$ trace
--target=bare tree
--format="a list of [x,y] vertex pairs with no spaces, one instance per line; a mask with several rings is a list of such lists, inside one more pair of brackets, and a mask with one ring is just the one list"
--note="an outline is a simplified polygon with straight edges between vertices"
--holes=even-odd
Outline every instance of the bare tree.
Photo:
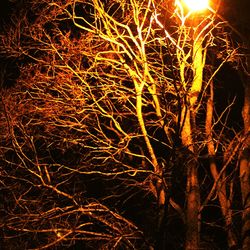
[[[215,18],[215,13],[207,13],[195,19],[178,2],[147,0],[142,1],[128,0],[118,1],[84,0],[29,1],[29,11],[22,12],[1,38],[1,46],[4,57],[18,59],[20,75],[15,86],[1,91],[2,127],[5,132],[1,134],[1,185],[5,207],[1,209],[3,215],[1,223],[5,240],[16,236],[26,248],[42,249],[51,248],[61,245],[67,247],[79,242],[85,242],[86,246],[103,249],[165,249],[169,241],[168,226],[171,215],[176,216],[185,230],[185,236],[177,247],[188,249],[199,249],[202,235],[201,228],[202,219],[201,212],[208,206],[216,192],[227,230],[229,247],[237,245],[234,233],[231,227],[233,218],[231,206],[232,196],[227,195],[227,169],[231,162],[236,159],[240,149],[240,142],[232,155],[228,157],[231,147],[221,136],[226,131],[227,119],[216,127],[230,106],[219,115],[214,110],[214,78],[222,65],[236,54],[236,49],[228,49],[228,35],[223,29],[225,23]],[[200,158],[211,159],[207,172],[214,178],[210,182],[211,189],[202,193],[203,183],[199,173],[204,172],[201,166]],[[222,168],[215,164],[218,145],[229,145]],[[216,46],[220,48],[216,52],[217,67],[206,57]],[[134,199],[138,201],[134,217],[126,211]],[[145,214],[143,224],[136,221],[140,214]],[[250,185],[247,180],[242,182],[242,191],[247,190],[244,185]],[[34,238],[33,245],[28,245],[27,237]],[[151,204],[146,208],[140,203]],[[241,192],[244,200],[248,196]]]

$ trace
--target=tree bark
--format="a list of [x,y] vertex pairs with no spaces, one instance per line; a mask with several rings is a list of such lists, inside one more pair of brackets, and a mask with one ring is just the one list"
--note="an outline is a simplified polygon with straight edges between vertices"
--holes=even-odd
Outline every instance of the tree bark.
[[243,206],[242,221],[242,249],[245,250],[250,249],[250,149],[249,147],[243,151],[240,161],[240,178],[241,184],[242,202]]
[[245,250],[250,249],[250,135],[249,137],[250,131],[250,90],[249,75],[245,82],[244,88],[245,94],[244,107],[243,105],[242,115],[244,122],[244,141],[242,146],[242,150],[240,154],[240,180],[241,184],[242,202],[243,206],[242,221],[242,249]]
[[195,155],[192,136],[192,131],[190,110],[185,111],[185,107],[182,112],[185,113],[185,118],[181,136],[182,136],[182,142],[184,146],[188,149],[190,153],[187,157],[187,173],[186,196],[187,205],[186,210],[186,243],[185,248],[186,250],[199,249],[200,237],[199,233],[200,229],[199,215],[200,205],[200,194],[198,176],[197,167],[197,163],[195,159]]
[[190,151],[190,155],[188,156],[187,169],[186,199],[187,200],[186,217],[186,242],[185,249],[190,250],[199,249],[200,245],[200,193],[198,175],[198,165],[195,157],[196,155],[195,149],[193,141],[193,136],[195,132],[196,108],[198,97],[202,88],[203,76],[203,72],[206,54],[202,46],[203,39],[202,32],[197,26],[195,33],[194,31],[193,52],[192,56],[193,77],[192,86],[191,86],[187,103],[182,109],[182,121],[183,127],[181,132],[182,144]]
[[185,250],[199,249],[200,239],[199,232],[200,234],[200,228],[199,223],[200,225],[199,217],[200,200],[199,185],[198,181],[197,164],[193,156],[190,156],[193,158],[189,160],[187,172],[187,186],[186,190],[187,194],[187,201],[186,222],[187,226],[186,237],[186,245]]

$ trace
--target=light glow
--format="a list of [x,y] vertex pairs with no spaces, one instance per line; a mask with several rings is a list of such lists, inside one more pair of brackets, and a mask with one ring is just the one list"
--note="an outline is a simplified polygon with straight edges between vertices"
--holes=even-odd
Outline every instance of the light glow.
[[209,6],[209,0],[183,0],[183,2],[187,7],[190,11],[194,12],[197,11],[201,11],[207,9]]

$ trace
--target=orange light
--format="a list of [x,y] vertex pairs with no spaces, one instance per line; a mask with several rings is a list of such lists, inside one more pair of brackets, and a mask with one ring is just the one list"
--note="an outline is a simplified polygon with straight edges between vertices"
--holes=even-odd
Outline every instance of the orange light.
[[183,2],[189,10],[193,12],[197,11],[201,11],[207,9],[209,6],[209,0],[183,0]]

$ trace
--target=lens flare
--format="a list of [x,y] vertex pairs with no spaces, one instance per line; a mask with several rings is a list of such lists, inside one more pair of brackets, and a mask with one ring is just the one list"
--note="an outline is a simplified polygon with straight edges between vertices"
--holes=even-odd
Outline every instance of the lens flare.
[[183,0],[184,4],[192,11],[201,11],[207,9],[209,5],[209,0]]

